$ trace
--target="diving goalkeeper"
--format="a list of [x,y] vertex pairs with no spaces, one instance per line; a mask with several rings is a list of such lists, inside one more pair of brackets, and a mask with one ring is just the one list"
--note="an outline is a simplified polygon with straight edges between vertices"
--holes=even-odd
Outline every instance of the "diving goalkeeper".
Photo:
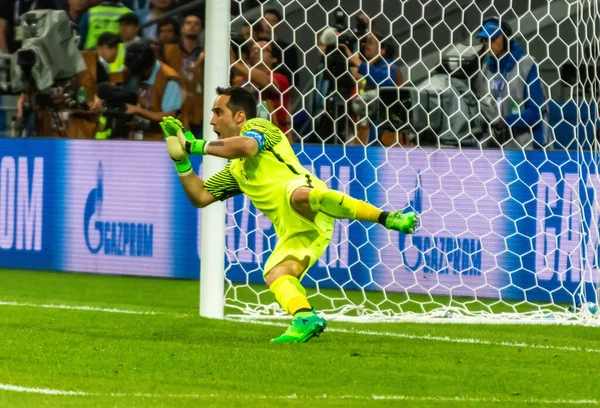
[[[169,153],[179,174],[181,183],[192,204],[201,209],[218,200],[224,200],[242,193],[273,223],[278,241],[264,268],[263,275],[267,285],[283,309],[294,317],[284,334],[271,341],[275,342],[305,342],[318,335],[326,328],[326,320],[315,313],[307,299],[306,291],[300,282],[310,268],[323,254],[332,237],[335,219],[349,219],[379,223],[387,228],[409,234],[413,233],[419,218],[416,213],[387,212],[339,191],[328,189],[325,183],[306,170],[299,162],[286,137],[275,125],[264,119],[257,118],[257,102],[252,94],[241,87],[217,88],[217,96],[212,109],[213,115],[210,123],[219,140],[209,142],[195,139],[191,132],[185,130],[177,119],[166,117],[161,123]],[[187,154],[212,155],[231,160],[223,170],[206,181],[194,174]]]

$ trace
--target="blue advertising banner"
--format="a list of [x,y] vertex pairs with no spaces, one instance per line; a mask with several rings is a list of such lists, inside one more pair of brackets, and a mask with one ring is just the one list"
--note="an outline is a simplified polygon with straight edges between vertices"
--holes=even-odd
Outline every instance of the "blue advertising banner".
[[[301,162],[330,186],[388,210],[418,211],[421,215],[421,228],[412,236],[389,231],[378,225],[346,220],[338,220],[331,244],[304,282],[308,285],[437,294],[443,295],[548,301],[572,301],[573,294],[593,288],[598,279],[598,228],[600,188],[596,156],[575,153],[420,149],[390,149],[331,146],[295,146]],[[199,278],[201,211],[190,205],[162,143],[4,139],[0,152],[0,267],[10,267],[184,278]],[[227,201],[226,238],[227,278],[239,282],[262,282],[262,268],[277,241],[272,224],[242,195]],[[198,174],[202,173],[201,158],[194,158],[193,164]]]
[[23,139],[3,139],[0,145],[0,265],[4,267],[17,268],[31,268],[61,269],[64,264],[63,240],[65,231],[64,212],[65,199],[63,190],[66,179],[66,151],[67,141]]

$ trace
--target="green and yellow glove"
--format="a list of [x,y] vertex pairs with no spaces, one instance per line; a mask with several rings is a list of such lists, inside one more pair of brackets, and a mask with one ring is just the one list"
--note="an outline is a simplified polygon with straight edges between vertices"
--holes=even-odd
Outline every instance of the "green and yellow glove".
[[176,133],[171,133],[171,128],[167,127],[163,120],[160,125],[164,133],[168,152],[172,160],[174,161],[176,169],[180,176],[186,175],[191,172],[192,166],[187,154],[184,149],[179,142]]
[[164,117],[162,123],[165,123],[165,127],[171,134],[176,135],[181,145],[188,154],[197,155],[204,155],[204,147],[207,142],[202,139],[196,139],[191,131],[185,129],[182,124],[178,119],[171,117]]

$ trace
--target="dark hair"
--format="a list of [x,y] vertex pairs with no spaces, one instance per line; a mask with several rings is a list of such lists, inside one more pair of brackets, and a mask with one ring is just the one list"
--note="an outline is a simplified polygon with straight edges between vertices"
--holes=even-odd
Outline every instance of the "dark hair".
[[257,115],[257,102],[253,94],[244,88],[231,86],[226,88],[218,87],[216,88],[217,95],[225,95],[231,97],[226,106],[232,111],[233,115],[240,110],[245,112],[247,119],[254,119]]
[[204,19],[202,14],[197,11],[192,10],[184,14],[181,19],[182,24],[184,23],[187,18],[191,16],[194,17],[198,18],[201,22],[204,27]]
[[263,16],[267,14],[272,14],[276,16],[279,23],[280,22],[283,20],[283,16],[280,11],[275,8],[270,8],[266,10],[265,10],[263,14]]
[[140,25],[139,18],[135,13],[131,12],[123,15],[118,19],[118,22],[123,24],[134,25]]
[[276,66],[282,64],[282,50],[276,42],[276,41],[266,37],[261,37],[256,40],[256,42],[260,42],[262,41],[267,43],[271,45],[271,53],[273,57],[278,60],[277,61]]
[[178,22],[172,17],[168,17],[157,23],[157,33],[159,32],[161,28],[168,25],[172,25],[174,28],[174,30],[176,37],[180,37],[180,27]]

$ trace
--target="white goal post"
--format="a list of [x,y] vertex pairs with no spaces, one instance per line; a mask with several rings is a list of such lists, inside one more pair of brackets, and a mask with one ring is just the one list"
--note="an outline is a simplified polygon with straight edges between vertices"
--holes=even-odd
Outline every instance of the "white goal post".
[[[344,1],[267,1],[225,21],[220,0],[208,0],[206,9],[207,27],[205,118],[210,117],[215,87],[229,80],[229,32],[238,33],[243,25],[251,26],[251,35],[265,27],[262,17],[273,8],[284,17],[267,34],[282,53],[274,70],[288,78],[291,87],[281,97],[292,128],[288,133],[301,162],[330,186],[387,210],[411,210],[421,213],[421,226],[414,236],[386,231],[382,226],[346,220],[338,221],[331,245],[304,279],[311,304],[331,318],[364,321],[408,320],[412,321],[473,322],[598,323],[600,182],[598,138],[598,59],[600,55],[600,10],[596,0],[476,1],[472,0]],[[277,240],[271,222],[241,195],[222,203],[209,217],[203,208],[201,266],[201,315],[213,317],[229,315],[272,318],[286,316],[262,281],[262,269]],[[512,81],[520,81],[522,100],[496,87],[492,57],[487,57],[477,36],[488,16],[496,16],[513,31],[502,30],[516,59],[532,57],[537,76],[527,67],[527,78],[518,75],[499,86],[512,87]],[[332,60],[346,34],[356,35],[355,50],[376,39],[377,54],[391,56],[386,62],[372,58],[362,79],[355,74],[348,90],[342,70],[328,77],[340,60]],[[241,40],[234,35],[231,42],[239,59],[250,66],[249,48],[254,40]],[[534,124],[529,116],[539,88],[544,97]],[[375,69],[391,65],[388,76],[395,84],[374,78]],[[206,160],[203,171],[205,177],[217,169]],[[513,142],[520,134],[536,143]],[[367,15],[367,29],[356,24]],[[207,119],[203,134],[213,135]],[[503,109],[510,104],[513,123]],[[356,145],[358,134],[365,138],[365,145]],[[248,77],[246,86],[257,88]],[[336,19],[336,9],[345,13]]]

